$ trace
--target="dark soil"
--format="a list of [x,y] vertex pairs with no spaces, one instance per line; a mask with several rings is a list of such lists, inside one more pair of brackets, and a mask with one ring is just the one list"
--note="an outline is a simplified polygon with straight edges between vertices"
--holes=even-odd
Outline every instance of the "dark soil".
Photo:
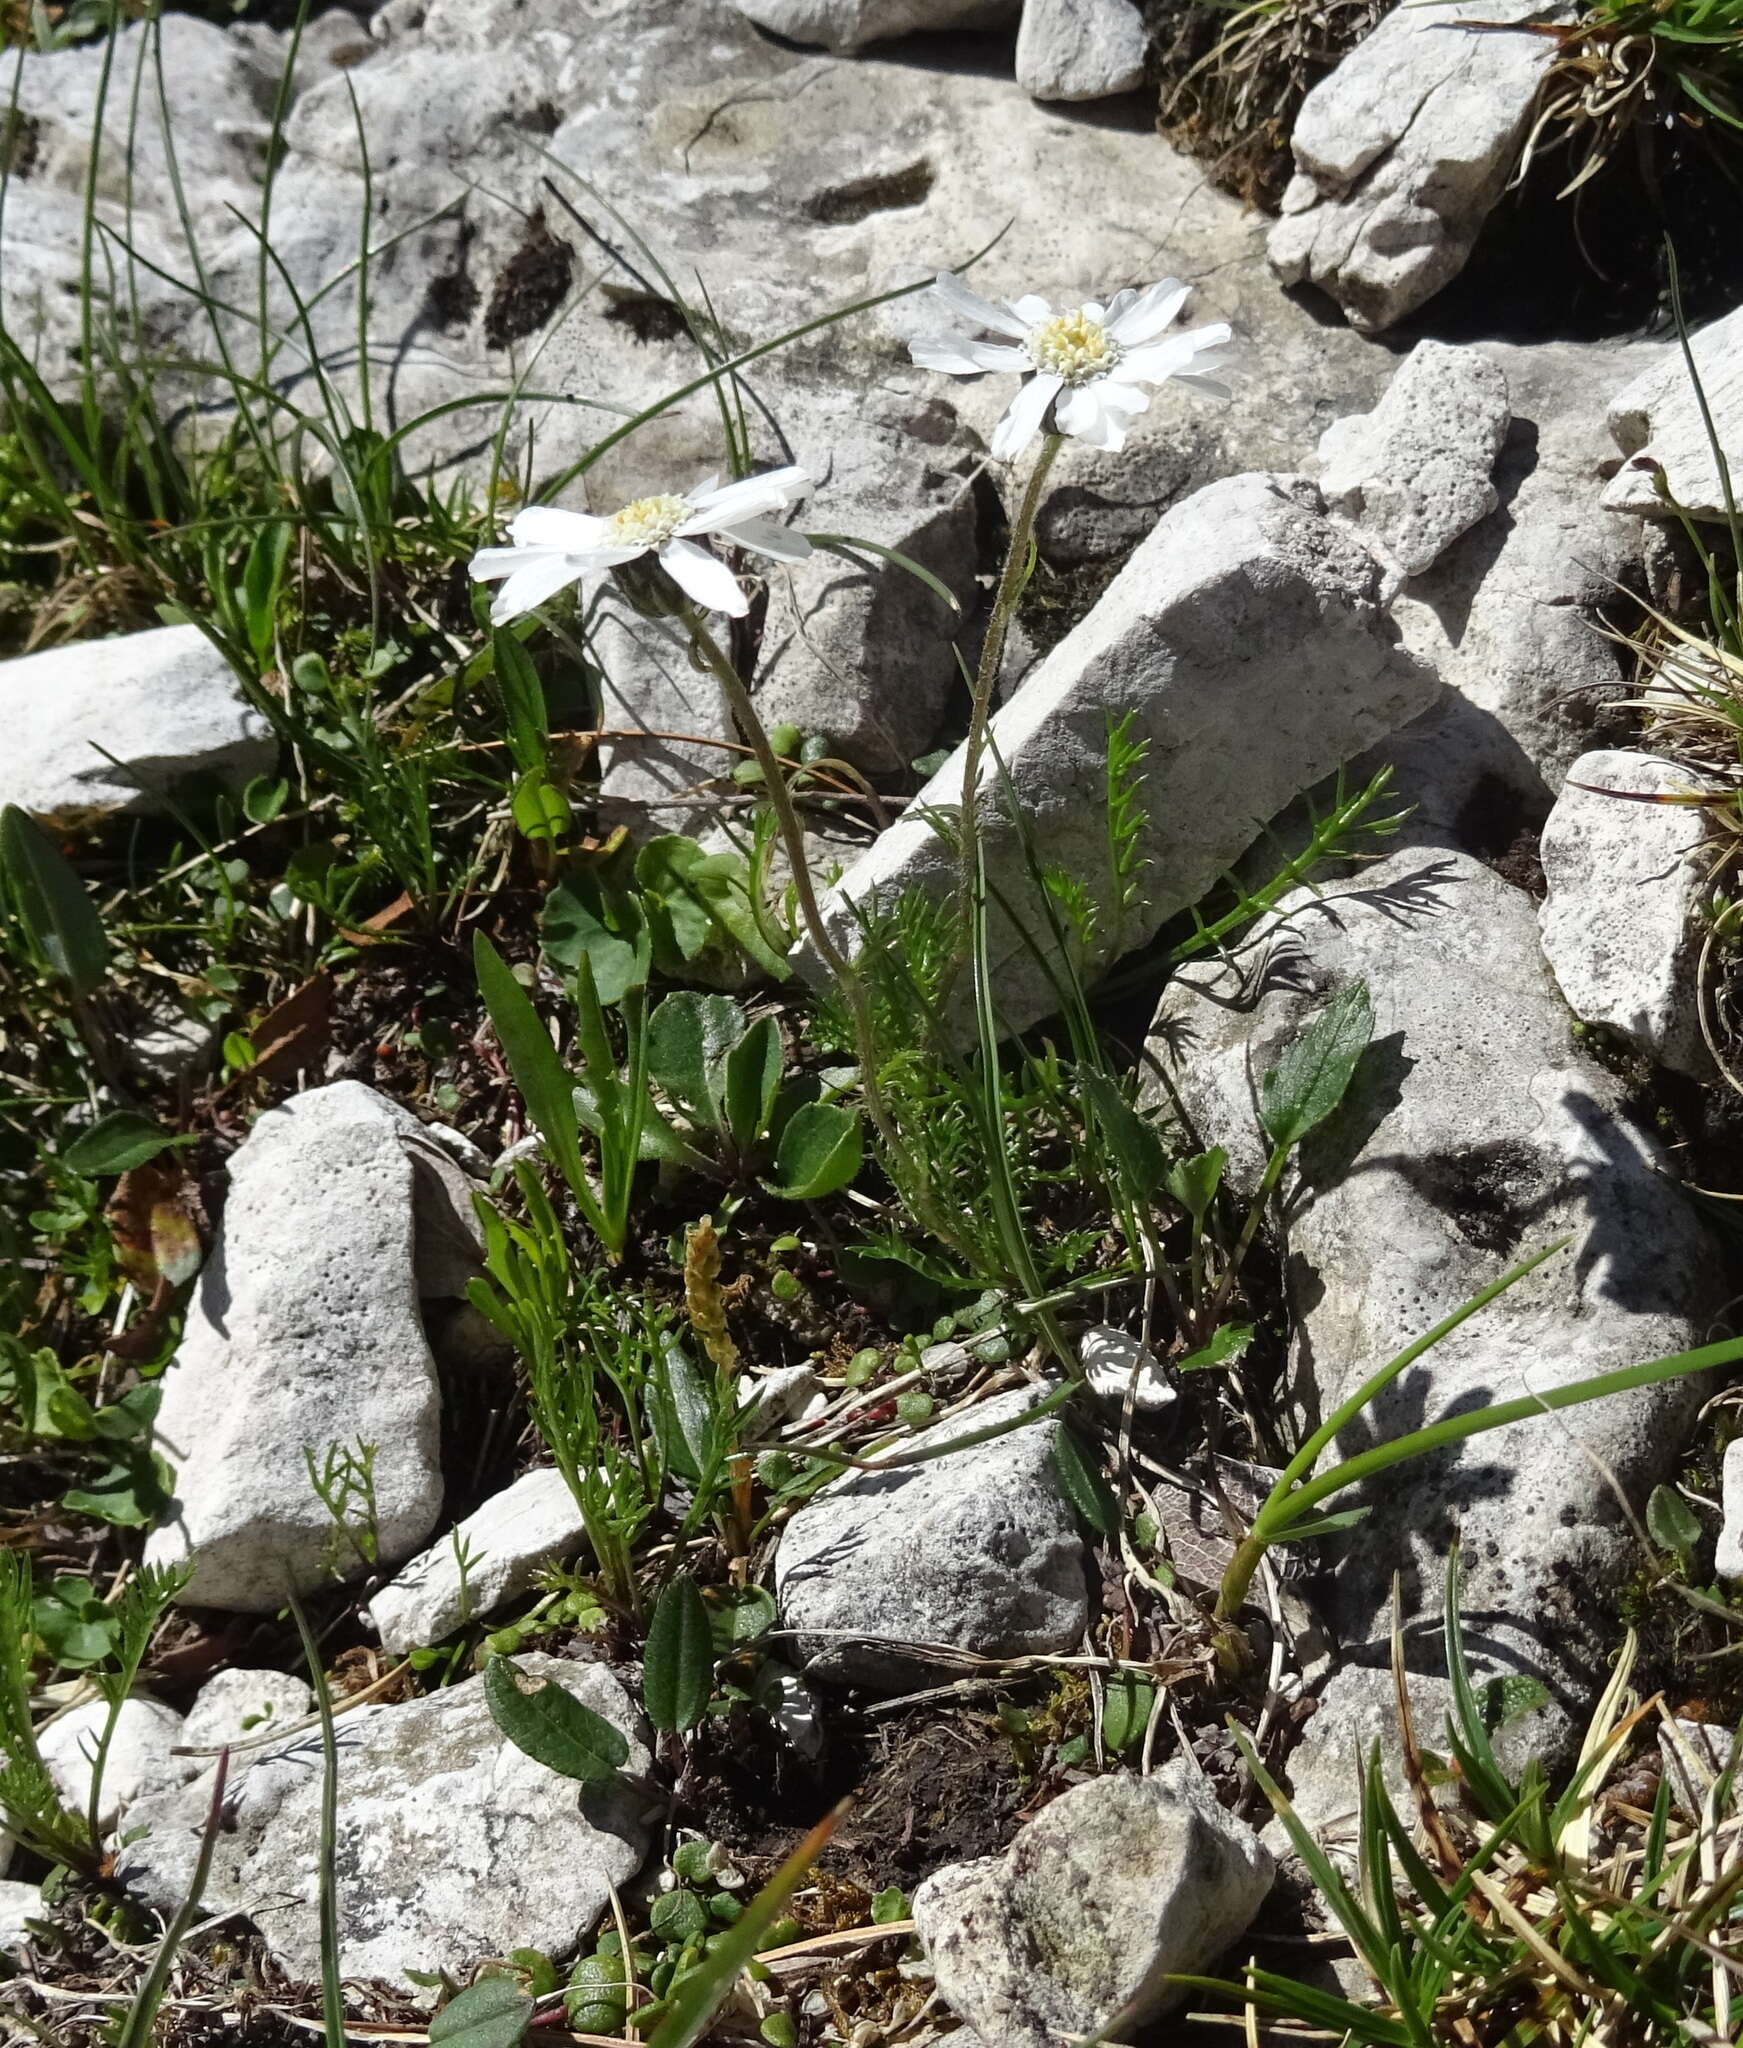
[[541,212],[535,212],[527,223],[521,241],[499,275],[486,308],[484,331],[489,346],[503,348],[536,332],[558,311],[568,293],[574,265],[574,248],[551,232]]

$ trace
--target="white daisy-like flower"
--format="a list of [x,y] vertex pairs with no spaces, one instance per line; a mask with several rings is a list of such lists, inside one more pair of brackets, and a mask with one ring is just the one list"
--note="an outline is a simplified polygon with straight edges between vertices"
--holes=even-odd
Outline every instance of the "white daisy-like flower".
[[1006,461],[1020,454],[1042,429],[1051,407],[1056,430],[1111,452],[1123,447],[1129,420],[1149,407],[1151,395],[1139,386],[1172,381],[1225,400],[1231,392],[1212,372],[1224,366],[1231,328],[1219,322],[1163,337],[1190,297],[1191,287],[1174,279],[1120,292],[1106,305],[1093,300],[1057,313],[1048,301],[1033,294],[997,302],[973,292],[957,276],[943,272],[932,287],[933,296],[962,324],[1009,338],[994,342],[948,328],[922,333],[909,343],[916,364],[960,377],[1007,370],[1028,376],[994,431],[992,455]]
[[723,485],[714,477],[686,493],[646,496],[605,517],[544,506],[528,506],[510,522],[510,546],[481,549],[470,564],[473,580],[503,582],[490,610],[492,623],[502,625],[529,612],[564,588],[651,553],[688,598],[704,608],[740,617],[749,601],[729,567],[697,540],[711,535],[782,562],[800,562],[812,552],[806,537],[767,516],[790,507],[814,482],[802,467],[789,466]]

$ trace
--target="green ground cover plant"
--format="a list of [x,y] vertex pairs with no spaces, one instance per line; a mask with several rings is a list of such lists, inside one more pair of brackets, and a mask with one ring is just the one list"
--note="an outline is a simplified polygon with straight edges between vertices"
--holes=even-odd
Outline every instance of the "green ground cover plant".
[[[697,1815],[736,1750],[769,1765],[799,1686],[766,1580],[774,1541],[790,1513],[838,1474],[952,1454],[911,1444],[928,1424],[1032,1375],[1051,1390],[1024,1422],[1069,1415],[1061,1478],[1110,1570],[1133,1566],[1139,1627],[1099,1625],[1093,1655],[1017,1670],[995,1725],[1027,1793],[1090,1761],[1140,1757],[1170,1682],[1242,1728],[1250,1783],[1270,1791],[1277,1736],[1257,1671],[1255,1582],[1273,1545],[1342,1539],[1364,1510],[1344,1496],[1401,1461],[1581,1400],[1743,1360],[1739,1339],[1445,1421],[1329,1465],[1338,1432],[1431,1345],[1557,1248],[1544,1248],[1373,1374],[1345,1408],[1294,1441],[1269,1398],[1288,1339],[1276,1289],[1276,1205],[1305,1138],[1337,1114],[1371,1040],[1372,1004],[1359,982],[1332,995],[1261,1083],[1266,1169],[1251,1190],[1150,1106],[1094,962],[1144,891],[1145,755],[1127,720],[1107,730],[1105,896],[1025,844],[1057,1011],[1038,1031],[1009,1033],[990,966],[986,818],[1015,805],[990,727],[1002,647],[1036,569],[1035,513],[1064,431],[1046,429],[1021,481],[967,693],[963,797],[934,818],[956,857],[951,891],[868,906],[851,934],[825,917],[804,834],[864,796],[823,736],[767,729],[719,622],[790,529],[718,538],[705,604],[657,550],[604,565],[625,596],[678,622],[733,718],[753,813],[731,851],[666,834],[634,847],[592,840],[593,750],[605,717],[586,591],[559,587],[507,617],[467,575],[510,504],[546,509],[617,444],[691,395],[718,397],[725,489],[757,481],[745,376],[760,359],[881,302],[843,307],[729,353],[708,308],[639,252],[685,314],[697,374],[552,476],[503,474],[516,389],[467,400],[497,422],[492,464],[468,483],[418,473],[416,420],[388,428],[360,382],[320,376],[306,405],[277,374],[303,344],[265,319],[272,188],[262,200],[259,310],[219,305],[195,256],[183,288],[208,317],[209,356],[175,370],[202,383],[218,428],[190,442],[165,413],[155,362],[100,274],[143,258],[98,221],[86,203],[85,349],[69,396],[0,332],[8,625],[16,650],[167,619],[192,621],[219,647],[279,742],[278,766],[235,798],[189,794],[167,818],[57,832],[9,809],[0,826],[0,1432],[19,1489],[0,1566],[0,1810],[52,1887],[43,1947],[69,1984],[125,1986],[72,2044],[190,2040],[193,1970],[267,2043],[261,1993],[334,2048],[363,2026],[459,2048],[511,2048],[563,2021],[576,2034],[686,2048],[712,2026],[780,2048],[820,2035],[768,1958],[824,1971],[843,1932],[906,1944],[901,1895],[827,1875],[833,1786],[803,1781],[806,1831],[743,1849],[739,1884],[716,1883],[712,1832],[674,1819],[663,1845],[673,1886],[582,1931],[578,1960],[519,1951],[438,1992],[435,2018],[360,2009],[338,1971],[338,1729],[349,1699],[482,1677],[496,1725],[529,1755],[582,1784],[623,1769],[623,1739],[557,1688],[526,1689],[513,1661],[524,1648],[576,1647],[640,1667],[660,1800]],[[586,1527],[585,1554],[487,1626],[472,1617],[390,1670],[369,1664],[357,1609],[374,1576],[369,1445],[310,1447],[308,1480],[335,1520],[334,1584],[270,1624],[315,1687],[323,1792],[321,1983],[289,1986],[199,1914],[230,1761],[220,1759],[205,1846],[183,1911],[148,1928],[117,1888],[98,1823],[105,1734],[86,1812],[63,1810],[36,1749],[45,1716],[93,1696],[113,1714],[137,1684],[220,1654],[138,1550],[170,1487],[149,1430],[212,1224],[204,1191],[257,1114],[324,1071],[341,1053],[426,1115],[523,1141],[477,1199],[486,1252],[469,1300],[515,1354],[501,1473],[554,1464]],[[1544,1999],[1541,1914],[1519,1935],[1487,1887],[1553,1892],[1566,1966],[1613,2003],[1619,1971],[1651,1965],[1654,2024],[1679,2024],[1734,1892],[1687,1875],[1720,1838],[1673,1849],[1655,1814],[1622,1935],[1569,1873],[1565,1844],[1591,1793],[1502,1780],[1466,1678],[1451,1751],[1493,1835],[1425,1857],[1371,1773],[1362,1899],[1308,1858],[1386,1999],[1370,2012],[1253,1973],[1232,1996],[1376,2043],[1596,2037],[1459,2030],[1492,1991]],[[1165,1558],[1133,1456],[1135,1401],[1113,1418],[1083,1397],[1078,1337],[1090,1319],[1140,1334],[1179,1388],[1192,1448],[1228,1440],[1283,1469],[1218,1585],[1186,1584]],[[1294,887],[1374,851],[1399,820],[1384,777],[1336,790],[1260,878],[1227,879],[1166,934],[1142,968],[1156,977],[1239,936]],[[218,1071],[167,1082],[129,1067],[126,1050],[164,991],[219,1038]],[[823,1414],[772,1441],[759,1414],[759,1376],[802,1359],[818,1367]],[[924,2002],[894,1971],[865,1970],[854,1993],[907,2023]],[[163,92],[150,36],[136,78],[110,81],[111,107]],[[383,251],[365,243],[328,288],[366,281]],[[655,533],[672,506],[625,507]],[[82,1566],[35,1574],[32,1550]],[[808,941],[819,985],[790,967]]]

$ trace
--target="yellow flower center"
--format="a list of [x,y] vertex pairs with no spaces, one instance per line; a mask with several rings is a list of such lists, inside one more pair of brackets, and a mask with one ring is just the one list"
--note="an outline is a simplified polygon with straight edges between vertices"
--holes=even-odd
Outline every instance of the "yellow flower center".
[[641,498],[625,506],[609,519],[604,544],[611,547],[658,548],[673,537],[676,529],[688,515],[691,509],[684,497],[674,494],[663,494]]
[[1070,385],[1079,385],[1103,376],[1114,368],[1122,352],[1100,320],[1093,318],[1080,308],[1054,316],[1032,328],[1025,343],[1036,368],[1044,373],[1060,376]]

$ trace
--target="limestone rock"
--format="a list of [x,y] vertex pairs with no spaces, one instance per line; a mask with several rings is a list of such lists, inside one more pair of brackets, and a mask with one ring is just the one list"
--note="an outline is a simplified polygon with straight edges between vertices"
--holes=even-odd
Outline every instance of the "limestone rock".
[[[935,399],[865,406],[853,438],[836,444],[818,464],[817,505],[827,509],[828,530],[899,552],[932,573],[958,601],[955,614],[928,586],[898,564],[863,551],[864,567],[822,549],[789,570],[770,565],[769,597],[753,691],[765,726],[791,722],[870,774],[903,773],[933,742],[959,673],[953,642],[974,609],[978,513],[968,473],[976,459],[948,403]],[[803,522],[820,527],[821,510]]]
[[1689,791],[1697,780],[1674,762],[1642,752],[1600,751],[1577,760],[1544,828],[1541,849],[1548,894],[1539,914],[1543,951],[1571,1010],[1584,1021],[1613,1029],[1659,1063],[1702,1077],[1712,1064],[1700,1031],[1696,982],[1701,933],[1696,911],[1705,889],[1698,850],[1709,833],[1703,812],[1688,805],[1629,800]]
[[[1627,459],[1603,493],[1603,503],[1611,509],[1675,518],[1678,506],[1699,520],[1722,521],[1728,517],[1724,488],[1695,385],[1679,347],[1667,350],[1661,363],[1625,387],[1609,409],[1609,427]],[[1735,500],[1743,502],[1743,307],[1704,327],[1692,338],[1691,349],[1721,452],[1728,458]],[[1671,502],[1660,492],[1660,478]]]
[[29,1938],[28,1922],[44,1917],[41,1886],[33,1883],[0,1879],[0,1953],[16,1954]]
[[[596,1788],[561,1777],[510,1744],[489,1715],[481,1676],[404,1705],[368,1705],[339,1716],[337,1849],[340,1970],[347,1978],[377,1979],[418,2000],[432,1994],[408,1982],[408,1971],[469,1973],[480,1958],[528,1945],[562,1957],[609,1904],[609,1886],[628,1884],[645,1855],[644,1798],[621,1777]],[[319,1975],[318,1880],[322,1774],[318,1747],[299,1737],[234,1761],[204,1908],[246,1913],[281,1966],[302,1982]],[[210,1775],[134,1807],[129,1824],[147,1831],[118,1857],[119,1881],[162,1913],[180,1905],[199,1849],[212,1791]],[[626,1774],[645,1774],[651,1763],[642,1717],[607,1669],[530,1653],[516,1662],[524,1675],[560,1685],[623,1732],[631,1748]]]
[[1291,138],[1297,167],[1269,241],[1270,262],[1286,284],[1313,283],[1331,293],[1358,328],[1381,330],[1424,303],[1462,269],[1484,220],[1508,184],[1543,75],[1556,57],[1557,43],[1528,25],[1559,20],[1568,12],[1560,0],[1433,0],[1393,11],[1307,95]]
[[741,12],[760,27],[793,41],[843,51],[916,32],[997,27],[1014,16],[1019,0],[733,0]]
[[189,777],[210,776],[232,792],[272,766],[277,747],[265,720],[244,702],[231,667],[196,626],[176,625],[110,639],[82,642],[0,662],[0,720],[8,739],[0,764],[0,802],[11,802],[42,818],[67,825],[107,814],[160,809],[166,792]]
[[[1147,940],[1166,919],[1197,899],[1285,805],[1312,782],[1424,709],[1435,695],[1435,678],[1402,653],[1381,605],[1382,565],[1325,511],[1307,480],[1254,474],[1224,479],[1170,510],[1086,617],[1027,678],[991,721],[994,743],[1008,769],[1025,826],[1045,862],[1069,870],[1099,909],[1090,968]],[[1052,986],[1019,927],[1039,936],[1048,929],[990,754],[982,778],[982,831],[994,907],[989,943],[994,985],[1006,1025],[1020,1029],[1053,1007]],[[840,944],[855,946],[861,928],[854,907],[954,885],[955,855],[924,817],[961,799],[960,748],[845,877],[825,909]],[[1140,903],[1118,905],[1104,818],[1109,723],[1131,713],[1130,741],[1146,747],[1138,853],[1148,864]]]
[[[439,1642],[469,1619],[484,1616],[532,1587],[540,1567],[572,1557],[584,1542],[584,1525],[561,1471],[544,1467],[522,1476],[409,1564],[371,1600],[368,1611],[388,1655],[397,1657],[420,1646]],[[463,1545],[468,1562],[462,1575],[459,1553]]]
[[601,600],[590,639],[602,676],[602,721],[607,730],[635,736],[605,740],[599,748],[601,817],[606,826],[626,825],[637,840],[673,833],[692,834],[714,815],[719,789],[731,790],[731,772],[745,756],[720,743],[739,739],[715,677],[692,664],[688,637],[676,621],[645,619],[609,592]]
[[180,1737],[182,1745],[197,1750],[216,1748],[229,1742],[252,1743],[305,1720],[314,1710],[314,1694],[305,1680],[276,1670],[229,1669],[216,1674],[203,1686],[190,1709]]
[[1036,100],[1086,101],[1134,90],[1144,82],[1148,37],[1143,17],[1133,0],[1025,0],[1017,45],[1016,63],[1018,84]]
[[[106,1834],[142,1797],[183,1784],[198,1767],[192,1760],[177,1757],[171,1752],[183,1739],[183,1717],[158,1701],[134,1695],[122,1703],[105,1761],[100,1793],[99,1825]],[[110,1711],[106,1703],[96,1699],[74,1709],[43,1729],[37,1746],[63,1804],[81,1816],[89,1807],[94,1756]]]
[[[204,248],[235,229],[231,208],[254,214],[270,142],[272,84],[255,53],[214,24],[177,11],[149,25],[129,21],[110,39],[101,36],[45,51],[20,50],[8,92],[9,132],[3,295],[7,331],[42,373],[54,382],[76,358],[82,317],[80,268],[84,203],[94,137],[101,128],[94,192],[95,213],[143,257],[126,280],[146,337],[186,317],[193,301],[174,291],[161,273],[190,276],[190,259],[171,176],[171,151],[194,235]],[[111,316],[101,276],[94,284],[100,320]],[[137,91],[136,119],[125,111]],[[117,252],[117,284],[126,258]]]
[[1368,544],[1391,559],[1406,579],[1428,568],[1458,536],[1496,508],[1497,495],[1492,476],[1510,421],[1506,378],[1496,363],[1482,352],[1424,340],[1410,353],[1373,413],[1337,420],[1320,440],[1321,488],[1329,509],[1354,524]]
[[1739,1439],[1727,1446],[1722,1467],[1722,1498],[1723,1524],[1715,1556],[1715,1570],[1721,1578],[1743,1579],[1743,1439]]
[[[1253,1098],[1257,1082],[1336,988],[1365,976],[1375,1008],[1375,1033],[1341,1110],[1310,1139],[1282,1191],[1299,1374],[1315,1412],[1325,1414],[1378,1365],[1529,1253],[1568,1233],[1575,1243],[1425,1353],[1339,1441],[1345,1454],[1457,1411],[1674,1352],[1698,1341],[1718,1274],[1704,1227],[1664,1174],[1658,1148],[1624,1116],[1619,1084],[1572,1044],[1565,1009],[1541,959],[1533,901],[1465,854],[1414,844],[1364,866],[1350,882],[1286,898],[1233,964],[1186,968],[1164,993],[1148,1047],[1178,1090],[1196,1142],[1228,1147],[1232,1187],[1252,1187],[1263,1163]],[[1493,1668],[1530,1670],[1573,1699],[1609,1648],[1614,1593],[1637,1556],[1610,1486],[1642,1494],[1675,1457],[1700,1386],[1674,1381],[1480,1438],[1379,1482],[1358,1540],[1339,1547],[1334,1618],[1346,1644],[1385,1653],[1393,1569],[1402,1571],[1407,1613],[1437,1610],[1448,1544],[1461,1535],[1472,1659]]]
[[178,1354],[164,1377],[157,1442],[178,1476],[170,1518],[147,1542],[150,1562],[192,1561],[189,1604],[268,1612],[282,1604],[286,1582],[305,1593],[355,1563],[309,1479],[305,1452],[322,1464],[331,1447],[375,1446],[373,1479],[381,1563],[391,1566],[419,1546],[440,1512],[439,1387],[419,1314],[420,1281],[413,1250],[424,1239],[441,1278],[453,1282],[470,1213],[456,1206],[464,1175],[408,1114],[357,1082],[343,1082],[301,1094],[262,1116],[229,1163],[230,1190],[217,1243],[206,1264]]
[[[923,1645],[985,1658],[1054,1653],[1076,1646],[1089,1617],[1085,1547],[1051,1461],[1060,1426],[1051,1417],[941,1459],[875,1473],[852,1472],[831,1484],[795,1514],[780,1538],[774,1590],[785,1627],[805,1632],[800,1645],[810,1674],[891,1694],[947,1676],[950,1661],[898,1646]],[[1036,1403],[1033,1389],[1003,1394],[917,1436],[903,1448],[927,1449],[1013,1418]]]
[[928,1877],[915,1893],[912,1910],[941,1994],[984,2042],[1004,2048],[1056,2048],[1059,2041],[1106,2031],[1118,2040],[1179,2001],[1181,1993],[1165,1981],[1171,1974],[1206,1972],[1244,1933],[1270,1888],[1274,1867],[1270,1854],[1244,1822],[1221,1808],[1192,1760],[1178,1757],[1149,1778],[1114,1773],[1071,1787],[1024,1827],[1004,1855],[947,1867]]
[[[1381,751],[1396,766],[1401,793],[1417,807],[1417,821],[1494,860],[1518,840],[1528,859],[1555,791],[1577,756],[1607,742],[1607,722],[1630,691],[1620,650],[1604,630],[1640,577],[1640,522],[1599,507],[1602,478],[1613,455],[1601,417],[1611,395],[1642,365],[1658,358],[1658,345],[1551,344],[1525,349],[1496,343],[1481,351],[1503,368],[1514,416],[1494,472],[1500,505],[1403,587],[1391,610],[1406,649],[1438,673],[1447,688],[1434,708]],[[1352,772],[1369,772],[1379,755]]]
[[[1414,1818],[1414,1799],[1406,1777],[1394,1679],[1389,1667],[1343,1666],[1328,1679],[1287,1761],[1285,1788],[1298,1817],[1323,1848],[1353,1856],[1359,1836],[1361,1801],[1370,1757],[1378,1745],[1386,1789],[1402,1815]],[[1447,1749],[1445,1727],[1452,1700],[1451,1684],[1444,1676],[1409,1673],[1410,1712],[1420,1746],[1444,1755]],[[1275,1818],[1264,1830],[1266,1841],[1281,1854],[1287,1851],[1290,1837]]]

